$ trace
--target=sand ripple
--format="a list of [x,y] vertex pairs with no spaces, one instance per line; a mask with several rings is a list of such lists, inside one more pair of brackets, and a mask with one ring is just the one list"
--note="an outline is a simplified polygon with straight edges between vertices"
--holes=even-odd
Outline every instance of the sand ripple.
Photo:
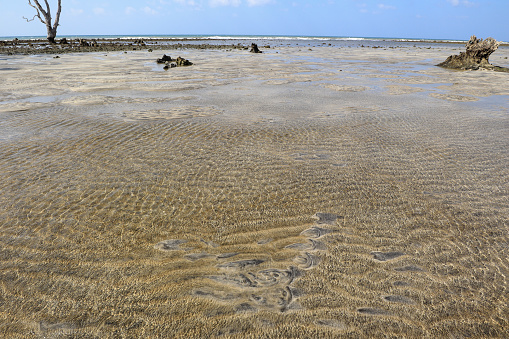
[[[506,78],[429,69],[418,71],[400,67],[410,59],[423,64],[424,57],[407,49],[365,51],[366,62],[355,63],[359,49],[320,48],[275,55],[275,51],[253,56],[240,50],[217,59],[218,52],[201,52],[187,58],[197,62],[192,68],[171,72],[155,71],[144,63],[155,58],[147,52],[119,54],[98,63],[93,54],[59,58],[59,72],[50,72],[54,59],[35,56],[10,60],[18,70],[5,70],[1,82],[3,94],[0,123],[0,337],[151,338],[277,338],[450,338],[509,338],[509,229],[508,113],[486,99],[470,102],[475,95],[468,84],[483,80],[484,93],[492,93]],[[424,89],[436,81],[453,84],[455,98],[443,87],[437,99],[401,86],[389,92],[375,89],[408,83]],[[322,88],[322,83],[343,84],[347,87]],[[311,68],[305,60],[317,56]],[[380,76],[402,76],[389,81]]]

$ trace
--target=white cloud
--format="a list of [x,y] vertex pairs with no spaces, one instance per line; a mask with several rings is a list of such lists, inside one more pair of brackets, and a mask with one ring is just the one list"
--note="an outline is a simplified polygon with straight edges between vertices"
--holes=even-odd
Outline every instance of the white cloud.
[[[183,5],[195,6],[197,5],[196,1],[192,0],[172,0],[176,3]],[[168,4],[164,1],[160,1],[162,5]]]
[[143,12],[146,14],[151,15],[155,15],[159,13],[155,10],[147,6],[143,8]]
[[84,10],[82,9],[77,9],[71,8],[70,10],[70,14],[73,16],[77,16],[83,14],[84,12]]
[[227,6],[232,6],[236,7],[240,5],[241,1],[239,0],[210,0],[208,4],[212,7]]
[[94,14],[97,15],[104,15],[105,13],[105,9],[100,7],[97,7],[93,9]]
[[200,0],[173,0],[170,2],[160,0],[161,5],[167,5],[167,4],[171,6],[172,5],[177,4],[181,6],[187,6],[192,8],[193,9],[198,10],[202,8],[202,1]]
[[378,8],[379,8],[383,10],[394,10],[397,8],[395,7],[390,5],[382,4],[378,4]]
[[360,4],[358,4],[357,7],[358,7],[360,12],[362,13],[366,13],[368,12],[367,5],[368,4],[362,3]]
[[249,6],[258,6],[267,4],[272,2],[272,0],[247,0]]
[[136,12],[136,9],[132,7],[127,7],[125,10],[125,14],[130,15]]
[[447,0],[447,2],[451,4],[451,5],[457,7],[455,6],[463,5],[467,7],[472,7],[477,5],[476,3],[468,0]]

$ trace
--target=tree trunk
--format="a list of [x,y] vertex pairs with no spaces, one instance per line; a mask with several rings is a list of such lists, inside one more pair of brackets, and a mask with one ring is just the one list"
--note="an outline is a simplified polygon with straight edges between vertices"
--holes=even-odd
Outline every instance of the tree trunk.
[[51,43],[53,44],[57,42],[55,42],[56,32],[56,26],[54,30],[52,26],[51,28],[51,25],[47,25],[47,40]]
[[[44,1],[46,5],[46,9],[43,8],[39,2],[39,0],[28,0],[29,5],[35,9],[36,9],[37,13],[33,18],[38,17],[41,22],[46,25],[47,31],[47,38],[50,43],[55,43],[55,39],[57,31],[57,27],[59,26],[59,22],[61,13],[61,0],[58,0],[56,16],[53,25],[52,22],[51,10],[47,0]],[[31,20],[26,19],[30,22]]]

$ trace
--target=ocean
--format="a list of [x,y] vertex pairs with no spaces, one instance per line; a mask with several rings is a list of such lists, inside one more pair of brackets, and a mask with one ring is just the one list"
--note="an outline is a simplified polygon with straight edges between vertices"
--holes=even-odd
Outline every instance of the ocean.
[[[282,35],[161,35],[155,34],[153,35],[58,35],[57,39],[61,38],[72,39],[109,39],[113,40],[118,39],[130,39],[134,40],[139,39],[148,39],[191,40],[275,40],[320,41],[374,41],[381,42],[385,41],[404,42],[449,42],[458,43],[467,42],[467,40],[441,39],[404,38],[390,37],[364,37],[342,36],[304,36]],[[8,41],[16,39],[23,40],[31,40],[46,39],[46,36],[0,36],[0,40],[6,40]]]

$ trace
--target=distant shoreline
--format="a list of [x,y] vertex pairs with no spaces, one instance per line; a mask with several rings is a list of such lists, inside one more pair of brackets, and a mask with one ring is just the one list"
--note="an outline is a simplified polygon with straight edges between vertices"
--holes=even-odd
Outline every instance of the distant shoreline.
[[[440,49],[447,45],[451,46],[464,46],[467,41],[433,40],[422,40],[373,38],[328,37],[252,36],[140,36],[136,37],[108,36],[61,36],[56,39],[57,44],[50,44],[44,37],[34,37],[14,38],[10,40],[0,40],[0,55],[7,55],[65,54],[70,53],[105,52],[122,51],[126,52],[131,51],[180,50],[186,49],[193,50],[199,49],[224,50],[246,50],[254,43],[265,49],[289,46],[300,47],[365,48],[409,48]],[[507,48],[508,44],[502,42],[501,46]]]
[[45,38],[37,37],[15,38],[11,40],[0,40],[0,54],[7,55],[63,54],[68,53],[100,52],[148,50],[147,51],[180,49],[246,50],[253,42],[266,49],[287,46],[302,47],[319,47],[326,46],[336,48],[355,48],[359,47],[378,48],[441,48],[445,45],[457,46],[464,45],[465,41],[424,40],[418,41],[414,40],[371,38],[297,37],[224,36],[170,36],[122,37],[118,36],[74,37],[61,36],[56,39],[57,44],[50,44]]
[[[375,41],[380,42],[384,41],[401,42],[417,42],[440,43],[465,43],[469,40],[449,39],[408,38],[380,37],[364,37],[342,36],[310,36],[266,35],[62,35],[57,37],[57,40],[64,38],[69,39],[85,39],[118,40],[138,40],[140,39],[158,41],[165,41],[172,40],[176,41],[187,40],[274,40],[292,40],[315,41]],[[0,41],[12,41],[16,39],[26,41],[46,40],[45,36],[0,36]],[[509,44],[507,41],[502,43]]]

